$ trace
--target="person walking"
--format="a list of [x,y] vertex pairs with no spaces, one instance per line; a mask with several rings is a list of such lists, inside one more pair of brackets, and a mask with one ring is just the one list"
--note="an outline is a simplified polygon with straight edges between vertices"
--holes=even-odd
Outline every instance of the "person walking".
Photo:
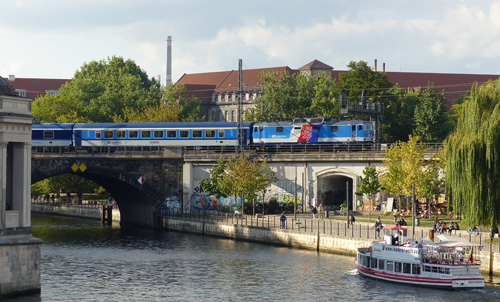
[[286,229],[286,219],[287,219],[284,213],[283,211],[280,217],[280,223],[281,221],[280,229]]
[[317,215],[317,209],[315,205],[312,210],[313,218],[314,220],[315,218],[316,213]]

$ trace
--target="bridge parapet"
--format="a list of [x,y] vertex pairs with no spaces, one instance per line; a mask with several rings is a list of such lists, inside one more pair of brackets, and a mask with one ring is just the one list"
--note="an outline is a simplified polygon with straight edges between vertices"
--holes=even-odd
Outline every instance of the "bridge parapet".
[[156,147],[83,147],[79,148],[57,147],[32,147],[32,157],[37,158],[65,158],[69,157],[86,158],[160,158],[166,159],[165,158],[179,159],[183,156],[181,147]]

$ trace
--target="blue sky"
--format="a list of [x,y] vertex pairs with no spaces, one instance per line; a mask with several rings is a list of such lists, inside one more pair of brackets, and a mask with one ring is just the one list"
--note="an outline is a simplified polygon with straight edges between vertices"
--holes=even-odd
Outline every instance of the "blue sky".
[[237,1],[233,0],[145,0],[141,1],[121,0],[0,0],[3,15],[0,19],[0,75],[4,77],[14,73],[16,77],[59,78],[72,78],[75,72],[86,62],[102,60],[115,55],[134,60],[151,77],[159,75],[165,80],[166,64],[166,39],[169,34],[173,40],[172,66],[173,80],[177,81],[184,73],[199,73],[237,69],[240,57],[245,69],[285,66],[298,69],[316,58],[338,70],[345,70],[349,61],[365,60],[372,66],[376,58],[380,70],[384,62],[388,71],[500,74],[500,2],[493,0],[462,1],[458,0],[378,0],[274,0]]

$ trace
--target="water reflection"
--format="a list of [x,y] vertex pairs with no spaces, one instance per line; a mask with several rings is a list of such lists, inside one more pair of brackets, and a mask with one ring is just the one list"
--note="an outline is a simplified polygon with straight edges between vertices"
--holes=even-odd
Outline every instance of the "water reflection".
[[[108,227],[94,221],[44,216],[33,216],[33,234],[45,240],[42,250],[42,290],[41,295],[12,299],[6,301],[215,301],[263,301],[272,300],[295,301],[495,301],[500,298],[500,289],[495,286],[489,286],[484,290],[460,292],[437,290],[401,285],[364,278],[358,275],[353,268],[354,257],[344,256],[258,244],[169,232],[156,232],[148,229]],[[491,281],[497,284],[499,279],[495,278]]]

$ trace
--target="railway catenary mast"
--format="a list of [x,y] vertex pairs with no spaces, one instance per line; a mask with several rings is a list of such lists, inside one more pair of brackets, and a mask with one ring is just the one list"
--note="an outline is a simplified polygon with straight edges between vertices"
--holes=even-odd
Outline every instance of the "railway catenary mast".
[[172,81],[171,59],[171,54],[172,40],[171,36],[168,36],[167,39],[167,57],[166,76],[166,83],[167,85],[171,83]]
[[243,127],[243,92],[242,69],[242,59],[239,59],[238,64],[239,62],[238,73],[238,122],[237,120],[238,142],[237,152],[240,156],[243,152],[245,141],[245,137]]

